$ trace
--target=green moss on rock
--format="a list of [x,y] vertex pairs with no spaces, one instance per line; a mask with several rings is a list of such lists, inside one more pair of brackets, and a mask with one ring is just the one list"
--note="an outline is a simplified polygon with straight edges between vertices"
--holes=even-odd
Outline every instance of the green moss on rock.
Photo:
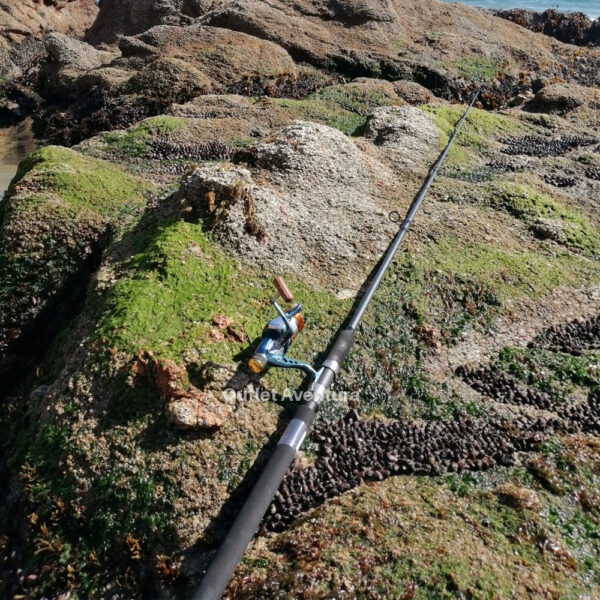
[[[472,162],[476,155],[489,149],[492,141],[508,134],[512,134],[524,130],[524,124],[511,117],[473,108],[456,139],[455,143],[448,153],[447,165],[457,165]],[[445,147],[449,139],[464,111],[464,107],[425,105],[420,108],[433,116],[436,124],[440,130],[440,138],[439,142],[440,148]]]
[[[105,346],[133,356],[140,347],[159,356],[180,361],[183,355],[194,356],[197,363],[233,363],[238,355],[260,336],[264,324],[275,316],[270,306],[261,304],[271,293],[271,275],[244,265],[210,241],[203,224],[169,219],[162,223],[154,235],[143,243],[129,265],[129,276],[119,279],[103,302],[104,309],[97,331]],[[313,291],[305,284],[294,279],[286,278],[296,297],[304,303],[307,326],[289,355],[303,356],[325,346],[347,304],[338,302],[329,294]],[[221,335],[214,318],[222,314],[232,321],[236,334]],[[271,372],[267,379],[276,382],[293,377],[292,373]]]
[[146,154],[150,149],[149,142],[158,137],[178,131],[185,126],[186,120],[181,118],[166,116],[157,116],[146,119],[140,123],[135,125],[124,131],[120,132],[111,132],[105,133],[100,136],[103,142],[107,145],[109,149],[117,151],[121,156],[129,158],[140,157]]
[[[2,206],[0,235],[0,352],[4,352],[25,333],[30,338],[28,353],[39,343],[56,332],[63,292],[68,291],[69,302],[75,301],[85,286],[87,273],[95,267],[117,221],[121,225],[140,213],[145,203],[143,192],[154,188],[150,183],[129,175],[107,162],[85,157],[72,150],[51,146],[35,152],[23,161]],[[59,314],[43,316],[52,306]]]
[[114,218],[133,213],[145,204],[144,192],[155,188],[147,181],[130,175],[111,163],[88,157],[70,149],[54,146],[48,146],[33,153],[21,163],[12,186],[29,186],[43,189],[45,193],[51,193],[60,197],[61,201],[73,209],[84,209],[94,211],[103,217]]
[[551,239],[592,258],[597,257],[600,253],[600,235],[587,218],[580,213],[549,197],[525,185],[509,185],[493,188],[491,192],[492,205],[503,210],[527,223],[535,235],[543,239]]

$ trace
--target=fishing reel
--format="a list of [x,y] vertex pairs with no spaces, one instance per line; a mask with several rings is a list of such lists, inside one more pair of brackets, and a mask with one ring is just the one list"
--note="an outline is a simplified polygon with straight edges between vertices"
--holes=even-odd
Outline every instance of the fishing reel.
[[[304,324],[302,313],[302,305],[298,304],[287,310],[282,309],[277,301],[278,295],[269,300],[279,315],[270,321],[263,330],[261,340],[253,356],[249,359],[248,364],[251,371],[257,374],[262,373],[269,365],[281,368],[287,368],[298,369],[304,372],[314,380],[318,373],[310,364],[294,359],[287,358],[286,354],[295,338],[303,330]],[[293,303],[293,296],[281,277],[275,277],[274,283],[278,293],[286,303]]]

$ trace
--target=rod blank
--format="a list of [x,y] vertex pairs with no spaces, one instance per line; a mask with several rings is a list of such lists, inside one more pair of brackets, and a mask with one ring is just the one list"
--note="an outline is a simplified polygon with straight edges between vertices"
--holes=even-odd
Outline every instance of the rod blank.
[[313,397],[300,407],[281,438],[274,452],[208,568],[200,586],[193,595],[192,600],[218,600],[225,590],[235,569],[249,544],[296,454],[309,431],[321,403],[325,400],[328,389],[332,384],[354,341],[354,332],[395,255],[402,240],[439,170],[462,125],[478,96],[478,91],[459,121],[443,152],[438,159],[410,208],[399,230],[385,255],[381,264],[350,321],[348,327],[339,334],[310,390]]

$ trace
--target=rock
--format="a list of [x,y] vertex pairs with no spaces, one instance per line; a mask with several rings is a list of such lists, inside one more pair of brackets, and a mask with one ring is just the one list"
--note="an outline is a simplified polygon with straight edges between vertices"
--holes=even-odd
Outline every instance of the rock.
[[509,106],[514,107],[523,106],[529,102],[533,99],[535,95],[531,92],[525,92],[527,93],[518,94],[510,101]]
[[213,0],[102,0],[98,17],[86,34],[85,40],[95,45],[115,43],[122,36],[130,36],[142,33],[158,25],[175,25],[188,24],[192,20],[201,16],[215,4]]
[[499,486],[494,492],[500,501],[501,502],[517,510],[522,510],[526,509],[533,510],[538,510],[541,508],[541,504],[535,491],[525,488],[519,487],[511,483],[507,483]]
[[354,26],[363,24],[369,22],[398,22],[398,17],[390,0],[329,0],[327,4],[331,11],[333,18],[349,26]]
[[[212,81],[209,76],[199,70],[188,62],[177,58],[166,57],[152,60],[132,76],[129,75],[127,85],[122,88],[131,93],[142,93],[148,90],[152,90],[160,96],[171,96],[175,99],[182,96],[195,95],[201,95],[207,93],[212,88]],[[104,73],[107,69],[102,69],[100,73]]]
[[[349,83],[341,85],[328,87],[326,91],[334,93],[338,90],[341,94],[350,96],[350,102],[355,98],[363,100],[368,107],[370,97],[374,97],[379,99],[384,98],[389,100],[391,104],[403,104],[404,102],[399,96],[396,89],[396,83],[380,79],[376,79],[364,77],[360,77],[353,80]],[[356,108],[350,106],[347,108]]]
[[[490,19],[486,14],[469,7],[457,4],[441,7],[435,2],[332,2],[323,7],[307,0],[292,3],[276,0],[268,2],[232,0],[202,17],[203,23],[244,32],[276,42],[287,50],[294,59],[353,78],[361,76],[394,80],[409,79],[425,86],[440,97],[468,99],[470,89],[465,77],[483,78],[488,93],[482,94],[481,99],[487,106],[502,106],[518,93],[531,89],[531,79],[527,74],[543,69],[562,77],[589,79],[598,59],[591,57],[589,66],[578,65],[567,75],[569,67],[564,59],[557,56],[550,40],[534,35],[511,23],[498,19]],[[502,79],[492,80],[495,63],[502,67]],[[436,31],[434,40],[411,33]],[[460,30],[469,34],[457,36],[456,22],[462,23]],[[518,46],[519,52],[507,51],[507,38],[514,50]]]
[[552,84],[541,89],[535,96],[532,103],[538,111],[551,113],[555,112],[562,113],[568,112],[584,104],[589,93],[587,89],[580,86],[569,84]]
[[[230,86],[241,81],[245,74],[259,73],[263,76],[296,75],[297,69],[293,61],[286,51],[273,44],[242,33],[196,24],[184,27],[165,25],[157,26],[137,36],[122,38],[119,44],[122,56],[112,62],[113,56],[98,52],[97,58],[104,57],[104,66],[79,73],[80,77],[73,83],[72,76],[77,74],[67,67],[59,68],[55,78],[67,85],[74,85],[81,90],[91,89],[94,85],[127,93],[146,94],[179,102],[210,91],[223,92]],[[80,49],[91,48],[96,52],[91,46],[81,43]]]
[[430,102],[433,98],[433,94],[428,89],[417,83],[412,81],[396,81],[394,84],[394,89],[398,97],[412,105],[421,105]]
[[10,79],[15,79],[21,75],[21,70],[10,57],[9,50],[9,45],[0,37],[0,80],[6,81]]
[[387,155],[392,159],[396,166],[411,165],[418,162],[431,153],[432,149],[437,149],[437,144],[439,132],[437,128],[421,109],[410,106],[400,107],[382,107],[375,109],[368,119],[365,128],[365,137],[373,141],[375,145],[383,148]]
[[[145,201],[141,193],[149,185],[127,175],[112,165],[63,148],[47,147],[31,155],[21,165],[13,186],[7,193],[2,208],[2,220],[0,227],[0,379],[13,364],[33,360],[76,308],[82,298],[90,273],[96,268],[102,252],[108,243],[117,218],[121,222],[134,207]],[[114,210],[121,202],[126,205],[125,211]]]
[[565,239],[565,232],[564,225],[560,219],[544,219],[540,218],[535,220],[530,226],[530,229],[537,238],[544,240],[551,240],[559,243],[563,243]]
[[166,410],[168,418],[175,427],[182,429],[211,429],[221,427],[231,414],[231,409],[225,402],[217,400],[213,393],[203,391],[190,384],[185,367],[181,366],[170,360],[155,359],[153,355],[139,351],[133,367],[135,375],[148,377],[161,391],[167,401]]
[[145,55],[153,60],[157,58],[163,59],[172,57],[185,62],[192,67],[202,72],[217,84],[242,79],[244,73],[260,73],[264,75],[286,73],[296,73],[297,69],[294,62],[286,51],[274,44],[243,33],[196,24],[185,27],[157,26],[131,40],[126,40],[120,44],[123,56],[116,64],[126,65],[131,57],[131,67],[136,71],[140,68],[139,61],[134,59],[140,56],[139,47],[131,43],[141,44]]
[[166,410],[169,421],[178,429],[213,429],[222,427],[225,422],[231,413],[231,409],[219,402],[210,394],[202,394],[198,395],[189,393],[184,397],[175,399],[168,402]]
[[24,0],[20,2],[5,2],[0,5],[0,122],[7,123],[18,121],[38,108],[40,98],[32,98],[33,88],[40,62],[45,54],[42,38],[49,31],[69,32],[80,36],[93,21],[97,13],[97,9],[94,3],[87,0],[61,0],[57,2],[34,0]]
[[[367,268],[386,247],[394,228],[380,207],[380,192],[374,184],[375,178],[387,179],[392,175],[373,158],[368,159],[353,141],[337,130],[314,123],[297,121],[272,135],[268,140],[250,148],[245,158],[254,166],[252,172],[240,166],[218,165],[201,166],[183,182],[177,195],[185,218],[191,220],[204,216],[222,243],[233,249],[252,264],[261,264],[280,271],[294,273],[306,280],[322,282],[328,289],[357,287],[361,282]],[[314,199],[315,189],[320,196]]]
[[588,16],[581,12],[569,13],[563,13],[553,9],[542,12],[538,12],[520,9],[496,10],[496,15],[536,32],[540,32],[569,44],[596,46],[600,44],[600,19],[591,20]]
[[58,97],[62,100],[70,96],[76,96],[78,91],[76,84],[79,77],[109,62],[114,58],[114,54],[97,50],[93,46],[61,33],[55,32],[48,35],[45,40],[45,45],[47,53],[47,58],[41,70],[39,81],[40,91],[48,98]]
[[17,2],[3,2],[0,6],[0,38],[4,37],[10,44],[20,44],[25,38],[32,37],[40,39],[49,31],[68,32],[80,36],[94,21],[98,13],[98,9],[94,3],[87,0],[61,0],[57,2],[32,0],[21,0]]

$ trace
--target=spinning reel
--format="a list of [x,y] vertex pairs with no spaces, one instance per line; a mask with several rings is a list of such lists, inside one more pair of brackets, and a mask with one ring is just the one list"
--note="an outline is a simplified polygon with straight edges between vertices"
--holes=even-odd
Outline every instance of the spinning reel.
[[[282,309],[275,296],[269,300],[279,315],[270,321],[263,330],[261,340],[252,358],[247,362],[251,371],[258,374],[264,371],[269,365],[281,368],[299,369],[307,374],[314,380],[318,374],[314,368],[305,362],[289,358],[285,355],[298,334],[303,330],[304,324],[302,313],[302,305],[298,304],[287,310]],[[278,293],[286,303],[293,303],[293,296],[281,277],[275,277],[274,283]]]

